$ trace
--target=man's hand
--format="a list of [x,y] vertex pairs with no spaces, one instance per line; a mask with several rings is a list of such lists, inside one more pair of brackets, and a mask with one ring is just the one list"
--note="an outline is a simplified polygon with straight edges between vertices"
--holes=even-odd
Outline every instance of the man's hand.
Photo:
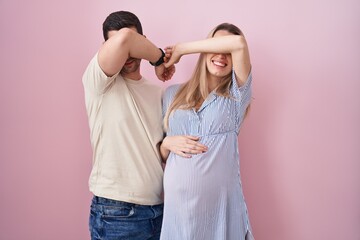
[[155,73],[159,80],[163,81],[164,82],[170,80],[175,72],[175,67],[174,65],[167,67],[166,68],[164,64],[158,65],[160,66],[155,67]]

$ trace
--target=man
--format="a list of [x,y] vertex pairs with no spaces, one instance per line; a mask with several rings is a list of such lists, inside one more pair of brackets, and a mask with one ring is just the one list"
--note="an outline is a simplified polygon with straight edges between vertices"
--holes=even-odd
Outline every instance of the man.
[[161,196],[163,172],[158,146],[163,137],[161,106],[161,88],[151,84],[140,75],[140,65],[141,59],[145,59],[155,66],[155,72],[158,78],[163,81],[169,80],[175,71],[174,67],[164,68],[165,53],[142,35],[142,27],[138,18],[132,13],[125,11],[110,13],[103,24],[104,43],[89,64],[83,76],[86,106],[89,121],[91,142],[93,150],[93,166],[89,181],[90,190],[94,195],[91,206],[89,224],[91,239],[115,239],[152,240],[159,239],[162,221],[163,201]]

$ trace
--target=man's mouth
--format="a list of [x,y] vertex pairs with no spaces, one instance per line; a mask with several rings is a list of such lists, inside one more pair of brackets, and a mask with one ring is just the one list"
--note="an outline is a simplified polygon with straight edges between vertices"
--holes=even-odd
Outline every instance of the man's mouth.
[[126,61],[125,65],[129,65],[133,63],[134,61],[134,59],[130,59]]

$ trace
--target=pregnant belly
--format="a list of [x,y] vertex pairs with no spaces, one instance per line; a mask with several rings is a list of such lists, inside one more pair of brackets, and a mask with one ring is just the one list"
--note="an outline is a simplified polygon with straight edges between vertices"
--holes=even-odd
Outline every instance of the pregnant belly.
[[191,198],[196,195],[201,196],[205,195],[208,196],[217,196],[221,192],[231,189],[239,185],[239,167],[236,156],[236,151],[223,157],[223,154],[213,152],[210,150],[204,154],[194,155],[190,159],[180,157],[172,153],[170,155],[165,169],[164,180],[164,188],[165,194],[171,195],[172,197]]

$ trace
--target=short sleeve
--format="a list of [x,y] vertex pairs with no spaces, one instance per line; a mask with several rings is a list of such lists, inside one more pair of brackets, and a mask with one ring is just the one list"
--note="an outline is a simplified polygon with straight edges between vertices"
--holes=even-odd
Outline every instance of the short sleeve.
[[94,93],[101,94],[105,92],[107,88],[115,79],[118,75],[120,73],[116,73],[116,74],[110,77],[109,77],[104,73],[100,66],[98,62],[98,54],[95,54],[95,55],[90,62],[87,67],[83,75],[82,81],[85,89]]
[[166,113],[172,102],[178,90],[179,90],[180,84],[175,84],[177,85],[172,85],[167,88],[164,92],[162,99],[162,110],[163,118],[164,118]]
[[235,71],[233,71],[232,74],[232,82],[231,86],[230,91],[231,96],[235,98],[236,106],[235,112],[236,114],[236,122],[240,125],[245,115],[246,110],[250,103],[251,99],[252,91],[251,92],[252,78],[252,71],[250,71],[250,72],[247,79],[243,85],[239,87],[237,83],[237,81]]
[[247,79],[243,85],[239,87],[237,81],[235,71],[232,71],[232,82],[230,91],[231,95],[237,99],[241,104],[247,106],[250,102],[251,98],[251,94],[252,76],[252,71],[250,71],[250,72]]

